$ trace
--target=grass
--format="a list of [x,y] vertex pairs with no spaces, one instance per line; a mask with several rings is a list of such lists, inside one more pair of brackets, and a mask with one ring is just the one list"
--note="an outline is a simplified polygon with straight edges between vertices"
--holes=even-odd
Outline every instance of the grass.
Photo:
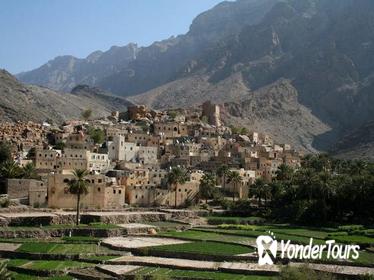
[[[265,230],[246,230],[224,229],[204,229],[203,228],[199,229],[199,230],[207,232],[215,232],[220,234],[224,234],[240,236],[256,238],[260,235],[263,235],[265,232]],[[296,243],[305,244],[309,244],[310,240],[310,237],[298,236],[287,234],[275,233],[275,235],[277,239],[290,240]],[[319,239],[314,238],[314,244],[325,244],[325,240]]]
[[334,236],[334,240],[335,238],[336,242],[343,243],[355,244],[363,246],[367,246],[372,245],[374,244],[374,238],[365,236],[357,235],[347,235],[343,236]]
[[182,227],[187,225],[184,225],[186,224],[176,222],[168,221],[158,221],[156,222],[149,222],[145,223],[147,224],[158,227],[161,229],[174,229]]
[[264,219],[259,217],[240,217],[220,216],[208,216],[207,218],[208,224],[214,225],[223,224],[256,224],[263,223],[264,221]]
[[136,275],[153,275],[163,277],[161,276],[174,277],[183,277],[187,279],[201,279],[224,280],[228,279],[233,280],[266,280],[275,279],[274,277],[262,276],[245,275],[241,274],[235,274],[220,272],[199,271],[189,270],[182,270],[163,268],[147,267],[143,267],[139,269],[130,273]]
[[74,279],[72,277],[67,275],[63,276],[44,277],[32,276],[31,275],[12,272],[11,274],[13,280],[70,280]]
[[75,243],[97,243],[102,239],[100,238],[88,236],[73,236],[71,237],[62,237],[61,239],[66,242]]
[[11,259],[7,262],[9,267],[19,267],[32,269],[39,270],[51,270],[55,271],[58,270],[63,270],[67,268],[88,267],[94,266],[94,264],[76,261],[68,260],[63,261],[57,260],[38,260],[16,259]]
[[206,241],[199,241],[197,242],[186,243],[182,244],[166,245],[154,247],[149,248],[149,250],[159,251],[176,252],[180,252],[193,253],[205,255],[210,255],[229,256],[241,254],[250,253],[254,251],[253,249],[245,246],[239,245],[227,244],[215,242]]
[[255,242],[255,238],[249,237],[242,237],[234,235],[222,234],[217,233],[213,232],[208,232],[193,230],[190,230],[186,231],[172,231],[166,232],[159,234],[162,236],[178,238],[184,238],[192,240],[209,241],[218,241],[235,243],[240,244],[246,244],[253,243]]
[[25,243],[20,246],[17,250],[19,252],[39,253],[60,254],[80,254],[101,253],[110,253],[115,251],[102,246],[98,246],[95,244],[64,244],[58,243],[36,242],[28,242],[30,243]]
[[113,256],[107,255],[109,256],[88,256],[83,258],[86,259],[91,260],[104,261],[109,260],[120,257],[118,256]]
[[56,261],[53,260],[49,261],[33,261],[21,267],[28,268],[29,268],[37,270],[52,270],[54,271],[63,270],[67,268],[78,268],[94,266],[94,264],[68,260],[66,261]]

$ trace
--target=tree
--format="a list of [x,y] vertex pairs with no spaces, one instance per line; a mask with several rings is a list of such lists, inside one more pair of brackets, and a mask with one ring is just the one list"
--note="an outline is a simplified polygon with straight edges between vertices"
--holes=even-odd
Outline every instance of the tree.
[[11,149],[8,143],[4,142],[0,142],[0,164],[6,162],[6,161],[10,161],[12,157],[11,156]]
[[1,177],[11,179],[20,177],[22,174],[22,170],[16,162],[12,160],[8,161],[5,161],[7,162],[3,163],[0,169],[0,173]]
[[98,128],[97,129],[93,128],[89,128],[88,133],[95,144],[102,144],[105,140],[105,135],[104,131]]
[[184,184],[187,180],[187,174],[184,170],[179,167],[175,167],[171,169],[167,176],[167,183],[172,186],[175,192],[175,208],[177,208],[177,190],[178,184]]
[[62,141],[58,141],[54,146],[53,148],[57,150],[64,150],[65,146],[66,146],[64,142]]
[[7,264],[4,260],[3,262],[0,262],[0,280],[11,280],[12,278],[10,273],[7,269]]
[[87,109],[83,111],[82,111],[81,115],[84,120],[87,121],[89,120],[92,115],[92,111],[91,109]]
[[81,196],[86,194],[88,193],[88,189],[86,179],[87,174],[88,176],[88,170],[76,169],[73,172],[74,177],[75,178],[68,182],[69,188],[69,193],[77,195],[76,217],[76,225],[79,225],[80,219],[80,202]]
[[216,179],[214,175],[212,174],[204,174],[200,181],[200,190],[199,190],[201,197],[205,199],[207,204],[207,200],[213,196],[215,185],[216,187]]
[[264,197],[264,190],[266,183],[262,178],[258,178],[258,180],[257,178],[252,186],[251,185],[250,191],[250,195],[253,196],[258,199],[258,205],[261,206],[261,201]]
[[36,172],[35,167],[33,163],[28,163],[22,168],[21,172],[22,174],[22,178],[29,179],[38,179],[38,176]]
[[237,171],[233,171],[229,173],[228,178],[228,182],[230,182],[232,183],[234,187],[233,192],[233,201],[235,201],[235,195],[236,193],[240,194],[239,193],[238,185],[242,182],[242,178],[238,172]]
[[291,167],[285,164],[281,164],[276,172],[276,179],[278,180],[285,181],[289,181],[292,179],[294,171]]
[[229,169],[227,165],[221,165],[217,170],[217,176],[220,177],[223,184],[223,189],[225,189],[227,178],[227,177],[229,173]]

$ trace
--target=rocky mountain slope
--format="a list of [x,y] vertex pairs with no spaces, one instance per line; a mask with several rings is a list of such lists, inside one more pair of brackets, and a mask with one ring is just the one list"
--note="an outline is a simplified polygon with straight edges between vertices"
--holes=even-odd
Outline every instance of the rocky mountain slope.
[[129,62],[135,59],[139,50],[136,44],[130,44],[123,47],[112,46],[107,52],[97,51],[93,52],[84,59],[80,59],[69,55],[57,57],[35,70],[28,72],[24,72],[17,75],[18,79],[25,83],[39,85],[58,91],[70,92],[76,85],[85,84],[93,86],[100,80],[107,76],[115,74],[123,68],[127,66]]
[[[138,49],[135,56],[102,78],[88,79],[93,84],[119,95],[128,96],[135,103],[146,103],[156,108],[190,106],[208,99],[218,102],[233,103],[227,106],[226,120],[236,119],[250,128],[255,123],[260,129],[276,135],[283,130],[290,141],[308,149],[328,150],[332,148],[345,134],[374,120],[374,67],[374,1],[370,0],[240,0],[233,2],[224,2],[197,17],[193,22],[187,34],[152,44],[148,47]],[[55,70],[41,71],[43,67],[21,75],[22,80],[32,83],[38,83],[40,77],[45,75],[53,88],[60,83]],[[288,92],[275,84],[287,82]],[[78,82],[74,74],[68,79]],[[274,111],[274,105],[280,108]]]
[[334,155],[340,158],[346,159],[350,159],[354,158],[359,159],[369,160],[374,161],[374,122],[370,122],[352,131],[346,135],[337,143],[336,147],[332,151]]
[[0,70],[0,120],[5,121],[17,121],[19,120],[26,121],[30,120],[40,122],[49,119],[59,123],[67,119],[80,117],[81,112],[86,109],[92,109],[93,113],[93,117],[105,117],[115,110],[126,110],[126,106],[130,103],[123,98],[112,96],[96,89],[92,89],[88,87],[77,87],[71,94],[67,93],[58,93],[47,88],[24,85],[17,80],[9,73],[4,70]]

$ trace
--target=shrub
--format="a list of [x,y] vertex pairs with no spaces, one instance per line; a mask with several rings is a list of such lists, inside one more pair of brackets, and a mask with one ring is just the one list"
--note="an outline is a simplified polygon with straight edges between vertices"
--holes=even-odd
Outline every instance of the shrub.
[[348,232],[360,230],[364,230],[366,228],[362,225],[346,225],[342,226],[339,226],[338,229],[342,231],[348,231]]
[[332,275],[328,273],[317,272],[311,269],[306,265],[298,267],[294,267],[286,266],[282,268],[279,276],[279,280],[298,280],[302,279],[315,280],[334,280],[337,278]]

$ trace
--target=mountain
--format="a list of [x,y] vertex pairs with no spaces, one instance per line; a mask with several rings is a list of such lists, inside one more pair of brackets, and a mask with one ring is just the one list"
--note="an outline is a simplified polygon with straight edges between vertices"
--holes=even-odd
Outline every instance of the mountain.
[[336,157],[344,159],[353,159],[351,158],[366,160],[374,161],[374,122],[370,122],[352,131],[343,137],[337,144],[333,151],[333,153]]
[[65,120],[73,118],[78,118],[83,110],[92,108],[94,117],[106,117],[113,111],[117,110],[124,111],[130,103],[123,98],[110,95],[101,91],[84,86],[78,86],[71,94],[67,93],[58,93],[47,88],[25,85],[19,82],[18,80],[5,70],[0,70],[0,120],[5,121],[27,121],[29,120],[39,122],[50,119],[57,123],[60,123]]
[[55,90],[68,92],[76,86],[81,84],[94,85],[100,80],[109,75],[113,75],[128,65],[129,62],[135,59],[139,50],[136,44],[128,44],[127,46],[121,47],[114,46],[106,52],[98,51],[93,52],[84,59],[80,59],[69,55],[57,57],[35,70],[18,74],[16,77],[25,83],[39,85]]
[[[224,2],[197,17],[193,22],[188,33],[137,49],[136,56],[116,67],[114,71],[93,79],[87,78],[88,84],[97,86],[121,96],[130,96],[131,102],[148,104],[156,108],[194,106],[208,99],[221,103],[226,110],[225,121],[235,120],[250,128],[255,124],[261,130],[283,137],[307,150],[330,150],[350,132],[374,120],[374,67],[374,1],[370,0],[239,0],[234,2]],[[45,78],[54,86],[60,84],[55,71],[40,71],[42,67],[19,76],[23,81],[48,85],[37,81]],[[73,74],[71,80],[79,81]],[[26,80],[26,75],[36,78]]]

